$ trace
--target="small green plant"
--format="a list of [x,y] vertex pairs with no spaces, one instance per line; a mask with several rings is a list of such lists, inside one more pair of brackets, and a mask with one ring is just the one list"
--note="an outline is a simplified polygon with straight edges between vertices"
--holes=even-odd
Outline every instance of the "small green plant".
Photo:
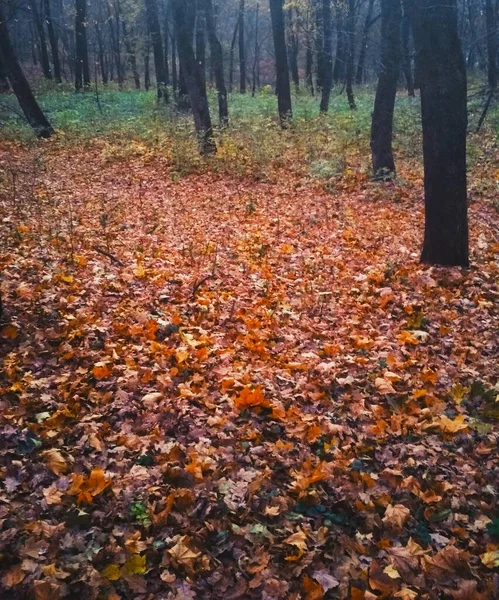
[[130,514],[141,526],[145,527],[149,527],[152,523],[150,518],[148,509],[143,502],[139,501],[135,501],[131,503],[130,510]]

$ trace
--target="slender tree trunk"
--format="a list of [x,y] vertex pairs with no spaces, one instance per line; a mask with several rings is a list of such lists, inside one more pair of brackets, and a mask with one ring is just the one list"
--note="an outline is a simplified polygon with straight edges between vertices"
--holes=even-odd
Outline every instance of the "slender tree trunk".
[[297,93],[299,90],[299,69],[298,65],[299,51],[299,46],[297,29],[297,25],[293,15],[294,7],[290,7],[288,11],[289,21],[289,57],[291,78],[295,87]]
[[58,42],[51,14],[50,0],[44,0],[44,10],[48,33],[51,47],[53,67],[54,69],[54,78],[57,83],[62,83],[61,71],[61,67],[59,55]]
[[99,64],[101,72],[102,83],[107,86],[108,80],[107,66],[104,47],[104,42],[102,32],[98,23],[96,23],[95,26],[96,37],[98,49],[99,60]]
[[315,14],[315,40],[316,62],[316,87],[318,91],[322,90],[324,75],[324,33],[322,0],[315,0],[313,7]]
[[269,0],[276,62],[276,68],[278,107],[279,116],[282,128],[286,128],[292,118],[292,108],[287,53],[285,36],[285,32],[283,8],[283,0]]
[[332,25],[331,4],[331,0],[322,0],[323,15],[322,19],[324,32],[323,81],[322,95],[320,109],[323,114],[328,112],[330,96],[333,82],[332,40]]
[[75,79],[75,85],[76,91],[86,90],[90,89],[91,83],[89,65],[88,53],[86,13],[87,9],[87,4],[86,0],[75,0],[76,13],[75,24],[75,40],[76,56]]
[[351,110],[356,110],[356,104],[353,89],[353,79],[355,48],[355,0],[348,0],[347,29],[346,27],[347,39],[347,53],[346,76],[346,88],[349,105]]
[[493,3],[493,0],[485,0],[485,12],[486,22],[487,42],[488,64],[488,84],[490,90],[494,90],[497,88],[498,76],[498,67],[497,63],[498,59],[498,55],[497,10]]
[[206,20],[205,16],[204,5],[198,0],[196,20],[196,56],[202,77],[206,80],[206,44],[205,40]]
[[408,7],[408,0],[402,0],[403,8],[402,35],[403,69],[407,87],[408,95],[410,97],[415,97],[414,81],[412,69],[410,50],[410,34],[412,26],[411,21],[411,13]]
[[165,7],[163,32],[164,50],[165,77],[166,85],[169,86],[170,84],[170,78],[169,55],[169,35],[168,16],[168,12],[166,7]]
[[178,90],[178,80],[177,57],[177,45],[175,36],[172,34],[171,42],[172,52],[172,86],[174,91]]
[[238,19],[235,26],[231,42],[229,58],[229,93],[232,93],[233,89],[233,81],[234,59],[234,52],[235,44],[237,37],[239,29],[239,21],[240,15],[238,12]]
[[4,17],[2,5],[0,3],[0,61],[3,67],[21,108],[28,122],[34,130],[39,138],[47,138],[54,134],[54,130],[37,103],[32,91],[15,54],[10,40],[9,33],[6,21]]
[[469,266],[468,233],[466,157],[467,107],[467,91],[466,70],[457,29],[457,11],[456,0],[437,2],[433,0],[418,0],[415,6],[414,37],[421,68],[421,92],[425,181],[425,234],[421,259],[422,263],[455,266]]
[[168,91],[166,85],[166,76],[161,31],[159,21],[157,0],[146,0],[146,9],[147,21],[153,49],[154,62],[156,75],[157,93],[158,102],[169,103]]
[[245,0],[240,0],[239,9],[239,30],[238,39],[239,49],[240,83],[240,93],[245,95],[246,91],[246,63],[245,40]]
[[127,52],[130,65],[132,70],[132,74],[134,79],[134,84],[136,89],[140,89],[141,85],[140,80],[137,64],[136,54],[134,45],[136,45],[131,37],[126,24],[125,19],[123,19],[122,22],[123,37],[125,46]]
[[372,26],[374,7],[374,0],[369,0],[368,8],[365,22],[363,31],[356,76],[356,81],[357,85],[362,85],[364,78],[364,74],[365,62],[367,51],[369,37],[369,33]]
[[335,0],[336,32],[337,32],[336,49],[336,53],[333,74],[333,79],[336,84],[344,80],[346,71],[345,67],[346,63],[346,57],[348,45],[348,38],[345,29],[345,19],[343,2],[341,1]]
[[52,74],[51,72],[46,41],[44,25],[40,13],[37,2],[37,0],[29,0],[29,5],[31,9],[36,27],[38,32],[41,56],[41,62],[43,73],[45,78],[52,79]]
[[227,126],[229,122],[227,95],[227,90],[225,84],[222,47],[216,33],[216,27],[212,0],[203,0],[206,19],[206,24],[211,57],[211,63],[213,67],[218,98],[219,116],[219,121],[221,126]]
[[188,16],[187,11],[191,8],[193,0],[174,0],[172,1],[178,44],[179,56],[188,91],[191,106],[193,113],[195,126],[200,146],[200,152],[204,155],[216,154],[217,148],[213,135],[213,131],[207,98],[205,81],[201,74],[192,45],[192,32],[188,22]]
[[144,86],[146,91],[150,90],[151,85],[150,74],[150,42],[147,36],[144,47]]
[[256,3],[255,24],[255,37],[254,54],[252,74],[252,96],[255,97],[257,88],[257,78],[259,59],[259,12],[260,6],[259,2]]
[[392,147],[393,127],[393,119],[398,79],[400,71],[401,57],[401,27],[402,21],[401,0],[381,0],[381,64],[372,119],[371,136],[371,147],[374,176],[378,179],[392,178],[395,173],[395,166]]

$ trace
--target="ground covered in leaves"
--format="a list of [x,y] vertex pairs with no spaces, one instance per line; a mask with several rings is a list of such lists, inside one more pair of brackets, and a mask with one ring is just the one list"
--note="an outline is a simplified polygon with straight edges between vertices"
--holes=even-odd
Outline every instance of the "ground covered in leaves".
[[471,186],[472,267],[468,270],[427,268],[418,264],[423,221],[421,168],[408,165],[397,183],[376,184],[349,166],[326,186],[308,176],[279,170],[263,181],[210,173],[179,176],[161,156],[141,150],[126,158],[109,152],[109,146],[98,139],[76,149],[56,140],[32,149],[5,142],[2,147],[1,256],[4,313],[1,334],[3,369],[0,382],[0,587],[2,600],[226,598],[371,600],[375,598],[475,600],[497,599],[499,586],[498,321],[498,206],[494,204],[495,178],[488,164],[476,169]]

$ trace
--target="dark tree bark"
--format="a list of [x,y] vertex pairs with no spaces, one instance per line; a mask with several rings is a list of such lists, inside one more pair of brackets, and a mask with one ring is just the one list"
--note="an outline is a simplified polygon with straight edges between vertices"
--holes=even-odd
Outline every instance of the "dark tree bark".
[[245,0],[240,0],[239,9],[239,27],[238,38],[239,54],[240,88],[240,93],[245,95],[246,91],[246,63],[245,40]]
[[177,58],[177,45],[175,37],[173,33],[171,40],[172,54],[172,86],[174,91],[178,90],[179,85],[178,82]]
[[198,0],[198,3],[196,19],[196,58],[200,67],[200,71],[204,79],[206,79],[206,46],[205,37],[206,23],[204,7],[202,3]]
[[89,64],[88,53],[86,13],[87,9],[87,4],[86,0],[75,0],[76,15],[75,22],[75,43],[76,53],[75,76],[75,85],[76,91],[86,90],[90,89],[91,82]]
[[107,85],[108,81],[108,77],[107,64],[105,50],[104,41],[103,37],[102,32],[98,23],[95,23],[95,30],[98,49],[99,65],[101,72],[102,84]]
[[151,84],[150,75],[150,44],[149,39],[146,39],[144,49],[144,86],[147,92],[150,88]]
[[131,37],[130,33],[126,25],[125,19],[123,19],[122,22],[123,37],[125,46],[133,76],[134,80],[134,84],[136,89],[140,89],[141,85],[140,82],[140,78],[138,70],[137,63],[135,48],[135,43]]
[[323,84],[320,111],[323,113],[327,113],[329,108],[329,103],[333,80],[332,42],[332,25],[331,4],[331,0],[322,0],[323,17],[322,15],[324,36],[323,65]]
[[50,0],[44,0],[44,11],[52,54],[52,60],[54,71],[54,78],[57,83],[62,83],[61,66],[59,55],[58,42],[52,18],[51,11]]
[[336,49],[336,53],[333,74],[333,79],[336,84],[344,80],[346,71],[345,67],[346,63],[348,48],[348,37],[345,28],[345,19],[343,2],[335,0],[336,32],[337,32]]
[[315,39],[316,61],[316,87],[318,91],[322,90],[324,75],[324,37],[323,14],[322,0],[315,0],[314,4],[315,18]]
[[[120,17],[118,5],[114,4],[114,18],[115,24],[113,24],[113,11],[109,2],[106,1],[107,20],[112,49],[112,53],[114,57],[114,66],[116,67],[116,71],[119,88],[122,89],[124,82],[124,77],[123,66],[121,58],[121,49],[119,25]],[[111,72],[110,77],[112,81],[114,76],[113,71],[113,64],[111,61]]]
[[433,0],[417,0],[414,11],[414,35],[416,50],[419,55],[421,71],[421,92],[425,181],[425,234],[421,259],[422,263],[455,266],[469,266],[467,198],[466,150],[467,114],[467,91],[466,70],[457,28],[457,9],[456,0],[437,2]]
[[373,24],[374,0],[369,0],[365,23],[362,34],[362,38],[357,68],[356,79],[357,86],[363,84],[364,76],[365,62],[368,44],[370,30]]
[[355,0],[348,0],[348,8],[346,28],[347,40],[347,51],[346,74],[346,90],[350,109],[355,110],[356,106],[355,98],[353,88],[354,64],[355,48]]
[[38,137],[47,138],[54,134],[54,130],[39,106],[34,96],[15,54],[10,40],[9,33],[6,21],[4,17],[2,5],[0,3],[0,61],[4,68],[8,79],[16,96],[20,106],[28,122],[34,130]]
[[40,49],[42,70],[45,78],[52,79],[52,75],[50,67],[44,27],[42,18],[38,7],[37,0],[29,0],[29,5],[31,9],[36,27],[38,32]]
[[234,60],[234,50],[237,37],[239,30],[239,21],[240,15],[238,12],[238,18],[234,29],[233,34],[231,41],[229,57],[229,93],[232,93],[233,89],[233,82]]
[[192,30],[188,21],[188,10],[192,8],[192,0],[173,0],[172,5],[178,42],[179,58],[186,83],[200,147],[200,152],[204,155],[216,154],[217,148],[213,135],[213,131],[207,98],[205,81],[201,74],[194,52],[192,44]]
[[229,121],[227,95],[227,90],[225,84],[222,47],[216,33],[216,27],[212,0],[203,0],[206,19],[206,24],[211,56],[211,61],[214,73],[217,91],[219,112],[219,121],[221,126],[227,126]]
[[382,179],[393,176],[395,172],[395,166],[392,148],[393,124],[393,119],[397,87],[401,62],[401,29],[402,19],[401,0],[381,0],[381,62],[372,120],[371,135],[371,147],[374,176],[378,179]]
[[255,22],[255,37],[254,54],[252,74],[252,96],[255,97],[256,92],[259,82],[258,83],[259,60],[259,12],[260,6],[259,2],[256,3]]
[[0,93],[6,93],[10,91],[10,85],[7,76],[6,70],[1,57],[1,52],[0,55]]
[[411,21],[411,13],[408,4],[408,0],[402,0],[403,10],[402,33],[402,46],[403,60],[402,64],[407,87],[408,95],[410,97],[415,97],[415,92],[410,50],[410,34],[412,26]]
[[291,77],[297,93],[299,90],[299,69],[298,65],[299,49],[298,34],[296,28],[296,23],[293,17],[293,7],[290,7],[288,12],[289,20],[289,57]]
[[487,43],[488,65],[487,71],[488,75],[488,84],[490,90],[494,90],[497,88],[498,76],[498,67],[497,63],[498,57],[498,44],[497,21],[496,7],[494,5],[493,0],[485,0],[485,13],[486,21]]
[[158,102],[169,103],[168,91],[166,85],[166,76],[162,40],[158,12],[157,0],[146,0],[146,11],[148,28],[152,43],[157,87],[157,96]]
[[286,45],[283,6],[283,0],[269,0],[271,16],[275,55],[276,65],[276,75],[277,83],[276,88],[278,100],[278,110],[282,128],[287,127],[292,117],[292,108],[290,88],[290,83]]

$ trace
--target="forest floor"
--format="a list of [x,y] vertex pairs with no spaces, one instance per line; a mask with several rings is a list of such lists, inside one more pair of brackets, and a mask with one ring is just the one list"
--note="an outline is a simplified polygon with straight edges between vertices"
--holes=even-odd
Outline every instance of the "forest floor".
[[121,599],[372,599],[377,598],[475,600],[496,599],[499,586],[499,391],[498,382],[499,264],[496,141],[491,135],[470,176],[471,269],[428,268],[418,264],[423,227],[421,162],[403,160],[397,182],[375,184],[352,162],[326,181],[278,164],[260,178],[213,168],[182,174],[168,156],[135,142],[124,151],[120,141],[98,138],[73,145],[61,138],[35,145],[9,141],[1,142],[0,225],[4,316],[0,334],[3,368],[0,383],[0,586],[2,600],[78,598]]

